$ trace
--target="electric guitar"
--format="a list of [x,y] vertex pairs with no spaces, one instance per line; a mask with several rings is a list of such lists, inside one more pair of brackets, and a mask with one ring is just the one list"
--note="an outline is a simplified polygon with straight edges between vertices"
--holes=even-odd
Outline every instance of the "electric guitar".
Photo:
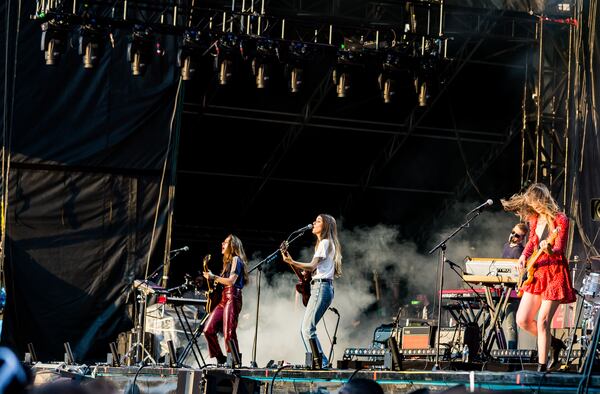
[[[529,285],[533,281],[535,270],[536,272],[537,267],[535,263],[539,258],[545,251],[545,249],[539,249],[527,260],[526,269],[520,270],[517,285],[518,292],[517,293],[518,297],[521,297],[523,294],[523,287]],[[560,227],[556,227],[549,235],[546,241],[547,241],[548,245],[553,246],[560,229]],[[527,279],[523,282],[523,277],[525,272],[527,272]]]
[[[222,287],[217,284],[211,279],[206,279],[207,285],[207,290],[205,294],[207,301],[206,307],[205,308],[207,313],[212,312],[220,302],[222,294]],[[208,262],[210,261],[212,255],[208,254],[203,258],[203,272],[209,272]]]
[[[307,271],[298,268],[290,264],[290,268],[291,268],[298,278],[298,282],[295,286],[296,290],[302,297],[302,302],[304,306],[306,306],[310,297],[311,290],[310,289],[311,285],[310,284],[312,277],[311,273]],[[280,246],[280,251],[284,254],[286,253],[289,246],[288,242],[284,241]]]

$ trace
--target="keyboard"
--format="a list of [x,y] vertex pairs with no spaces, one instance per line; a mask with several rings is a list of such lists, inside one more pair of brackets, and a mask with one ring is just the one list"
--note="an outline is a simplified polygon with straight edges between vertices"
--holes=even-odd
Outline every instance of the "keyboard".
[[518,279],[512,276],[497,275],[499,276],[483,275],[477,275],[463,274],[463,280],[469,283],[482,284],[516,284]]
[[[475,288],[475,291],[468,289],[447,289],[442,291],[442,299],[461,300],[470,300],[485,299],[485,288]],[[502,293],[500,289],[490,289],[492,297],[496,298],[500,297]],[[511,292],[510,298],[518,298],[516,293],[513,289]]]
[[206,305],[208,299],[204,298],[193,298],[173,297],[167,296],[166,299],[165,303],[168,304],[175,306],[191,305],[200,306]]
[[465,261],[465,274],[474,276],[489,277],[506,277],[512,279],[503,279],[503,283],[516,283],[519,276],[519,267],[517,259],[489,258],[467,258]]

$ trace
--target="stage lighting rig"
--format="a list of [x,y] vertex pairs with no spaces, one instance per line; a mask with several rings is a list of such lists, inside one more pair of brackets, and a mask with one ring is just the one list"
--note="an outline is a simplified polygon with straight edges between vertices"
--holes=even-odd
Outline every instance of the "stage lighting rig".
[[209,59],[205,57],[210,51],[214,41],[210,33],[203,32],[195,30],[186,30],[183,37],[183,41],[178,53],[177,59],[178,65],[181,69],[182,80],[187,81],[192,79],[202,59]]
[[143,76],[146,70],[148,63],[151,61],[154,41],[154,38],[149,29],[147,29],[136,26],[131,36],[127,52],[127,59],[131,64],[132,76]]
[[85,69],[91,69],[95,67],[102,55],[105,38],[108,36],[104,30],[93,24],[87,24],[80,27],[79,34],[78,51],[80,56],[82,56],[83,65]]
[[411,59],[401,48],[392,47],[383,51],[383,60],[380,74],[378,78],[379,86],[382,92],[383,99],[386,104],[391,102],[396,94],[396,90],[400,80],[408,73],[411,66]]
[[304,70],[309,59],[312,54],[312,51],[306,43],[293,41],[287,48],[287,52],[283,53],[282,56],[285,63],[284,71],[288,82],[288,87],[291,93],[296,93],[299,91],[303,81]]
[[431,91],[433,86],[432,82],[435,76],[439,74],[439,69],[442,59],[440,58],[441,40],[437,39],[426,39],[421,49],[421,55],[418,59],[415,75],[415,89],[418,99],[418,104],[421,108],[426,106],[431,95]]
[[215,67],[218,73],[219,85],[226,85],[231,81],[234,57],[239,53],[239,38],[232,33],[228,33],[220,37],[216,49],[217,55],[215,58]]
[[342,48],[337,53],[337,58],[334,70],[333,71],[333,81],[336,86],[337,97],[342,98],[346,97],[347,94],[351,87],[351,80],[353,72],[360,68],[364,68],[364,64],[362,62],[363,54],[362,50],[357,51],[346,49],[346,45],[342,45]]
[[243,40],[240,47],[242,56],[246,59],[252,60],[251,61],[252,72],[255,78],[257,89],[265,89],[269,83],[273,66],[279,62],[279,43],[269,38],[259,37],[257,38],[251,38]]
[[42,33],[41,40],[41,49],[44,53],[46,65],[55,65],[59,60],[61,55],[65,53],[68,47],[69,37],[71,29],[71,24],[69,23],[59,15],[57,15],[52,19],[41,24]]

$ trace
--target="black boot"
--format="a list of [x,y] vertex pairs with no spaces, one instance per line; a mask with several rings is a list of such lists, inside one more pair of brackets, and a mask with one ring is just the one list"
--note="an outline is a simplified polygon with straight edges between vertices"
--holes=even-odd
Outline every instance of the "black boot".
[[539,364],[538,362],[537,368],[537,372],[545,372],[547,371],[547,367],[546,364]]
[[561,340],[553,336],[551,336],[550,353],[550,361],[549,368],[552,368],[558,365],[559,365],[559,361],[560,353],[561,350],[566,349],[566,347],[565,343]]
[[218,366],[219,365],[224,365],[227,361],[227,357],[223,355],[217,355],[216,357]]

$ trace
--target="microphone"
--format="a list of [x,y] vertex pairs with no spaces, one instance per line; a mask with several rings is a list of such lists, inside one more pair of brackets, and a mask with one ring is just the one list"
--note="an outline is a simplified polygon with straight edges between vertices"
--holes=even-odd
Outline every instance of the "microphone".
[[187,246],[185,246],[183,247],[178,249],[172,250],[170,252],[171,254],[175,253],[186,252],[190,250],[191,249]]
[[339,316],[339,313],[337,309],[333,307],[329,307],[328,309],[332,311],[334,313]]
[[468,215],[477,211],[479,211],[480,212],[485,207],[493,205],[493,201],[490,199],[487,200],[487,201],[470,211],[467,215]]
[[456,267],[460,268],[461,267],[457,264],[446,258],[444,261],[450,265],[452,267]]
[[298,229],[292,233],[297,233],[305,231],[310,230],[314,227],[313,226],[312,224],[309,224],[305,226],[299,229]]

